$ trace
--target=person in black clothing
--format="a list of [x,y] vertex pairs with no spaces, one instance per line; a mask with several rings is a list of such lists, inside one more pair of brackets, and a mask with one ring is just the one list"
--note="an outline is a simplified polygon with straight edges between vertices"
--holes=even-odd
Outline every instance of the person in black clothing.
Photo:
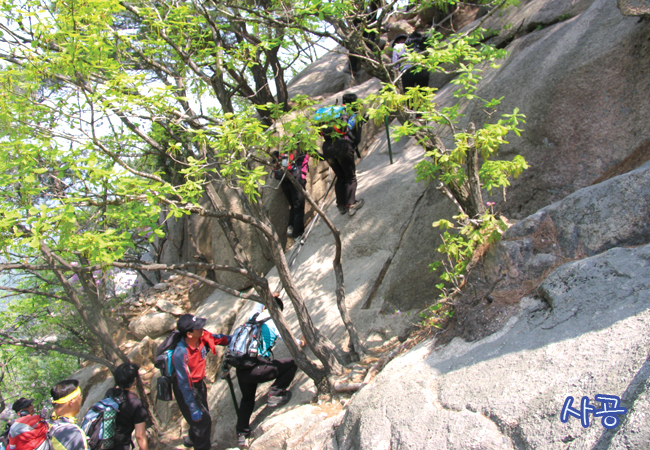
[[[236,427],[238,438],[238,447],[247,448],[246,440],[250,433],[250,418],[254,410],[256,393],[258,384],[274,380],[268,394],[267,407],[277,407],[286,404],[291,398],[291,392],[288,390],[297,370],[297,366],[293,359],[273,359],[272,350],[277,339],[282,339],[275,323],[269,319],[270,315],[262,304],[258,303],[253,309],[249,318],[255,317],[257,321],[265,320],[261,326],[260,333],[261,340],[256,366],[247,368],[237,367],[236,374],[242,395]],[[283,312],[283,303],[276,292],[274,297],[279,309]],[[296,344],[302,347],[306,342],[301,339],[296,339]]]
[[[287,237],[299,238],[304,233],[305,197],[302,191],[298,189],[284,173],[280,167],[276,167],[274,174],[275,178],[281,180],[281,188],[290,206],[290,210],[287,233]],[[281,161],[283,165],[300,184],[303,188],[306,188],[306,180],[308,169],[309,155],[300,151],[284,153],[282,156],[276,151],[274,155]]]
[[134,387],[138,374],[139,366],[135,364],[129,364],[125,363],[117,367],[114,373],[114,379],[117,386],[108,390],[105,397],[114,397],[119,400],[120,406],[116,418],[116,429],[114,450],[130,450],[132,446],[131,436],[134,430],[136,439],[140,450],[148,450],[148,445],[146,431],[146,422],[148,418],[148,414],[141,401],[130,389]]
[[[335,189],[337,208],[342,215],[348,213],[351,217],[363,206],[364,200],[360,199],[356,200],[356,192],[357,182],[356,173],[355,152],[358,156],[358,149],[354,146],[359,144],[361,136],[361,131],[356,122],[360,124],[361,120],[357,117],[354,128],[349,128],[346,132],[346,136],[342,137],[339,132],[331,129],[326,129],[323,133],[324,141],[322,147],[322,156],[328,163],[336,175]],[[343,98],[343,104],[347,103],[351,103],[357,99],[356,94],[346,94]]]

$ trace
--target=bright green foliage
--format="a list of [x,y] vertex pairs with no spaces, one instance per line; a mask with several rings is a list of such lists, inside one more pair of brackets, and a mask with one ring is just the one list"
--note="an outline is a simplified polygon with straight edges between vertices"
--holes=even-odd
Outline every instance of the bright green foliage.
[[35,407],[49,406],[50,390],[52,386],[58,382],[67,378],[72,373],[79,368],[79,363],[77,358],[55,352],[43,352],[21,347],[0,347],[0,358],[7,362],[7,371],[4,379],[0,386],[3,396],[8,402],[8,406],[19,397],[33,398]]
[[[434,227],[445,230],[442,236],[443,243],[437,250],[445,255],[445,259],[433,263],[429,266],[431,270],[445,269],[445,273],[441,274],[440,279],[457,287],[461,286],[463,278],[470,263],[476,252],[482,245],[495,243],[500,239],[502,232],[506,230],[507,226],[503,220],[496,218],[491,212],[487,212],[479,219],[471,222],[467,216],[459,215],[453,217],[458,223],[463,225],[459,228],[452,222],[442,219],[433,223]],[[442,297],[448,297],[444,288]],[[455,233],[449,233],[449,229],[456,229]]]
[[[394,85],[386,84],[381,93],[368,99],[366,110],[369,116],[377,122],[382,122],[387,115],[396,114],[402,119],[402,124],[392,129],[392,137],[416,137],[425,150],[424,159],[416,164],[416,180],[421,181],[439,181],[460,207],[462,213],[454,217],[455,221],[439,220],[432,225],[445,230],[442,236],[443,242],[437,250],[444,255],[443,260],[431,264],[431,270],[444,269],[440,276],[441,283],[435,286],[441,291],[439,302],[433,305],[427,313],[422,315],[426,326],[439,326],[440,319],[453,315],[453,297],[460,292],[468,267],[481,249],[499,240],[502,232],[507,228],[505,222],[486,209],[481,188],[491,194],[495,188],[503,190],[503,200],[511,177],[517,177],[529,166],[520,154],[509,160],[497,160],[500,147],[508,142],[505,137],[512,132],[519,137],[524,117],[516,107],[511,114],[503,114],[495,121],[490,120],[496,113],[502,99],[482,99],[478,93],[482,69],[489,65],[495,69],[497,59],[505,57],[506,52],[483,44],[484,30],[477,29],[468,34],[459,34],[448,37],[435,33],[428,39],[429,48],[424,53],[408,52],[405,59],[417,69],[457,74],[451,82],[459,87],[453,94],[460,102],[446,107],[436,105],[436,90],[431,88],[409,88],[402,94]],[[478,102],[488,116],[481,128],[474,130],[474,124],[467,124],[465,130],[460,129],[462,119],[461,102]],[[468,160],[477,155],[480,167],[475,168],[479,189],[472,189]],[[447,148],[438,137],[444,131],[453,137],[453,148]]]

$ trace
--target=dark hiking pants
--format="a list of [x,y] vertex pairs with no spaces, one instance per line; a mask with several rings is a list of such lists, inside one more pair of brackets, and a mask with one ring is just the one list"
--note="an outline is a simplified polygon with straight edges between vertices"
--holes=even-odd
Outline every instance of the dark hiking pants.
[[242,396],[236,429],[238,433],[250,433],[249,423],[255,404],[255,397],[257,386],[260,383],[275,380],[269,390],[269,395],[277,396],[281,396],[285,394],[295,375],[297,367],[293,359],[286,359],[272,360],[267,363],[261,362],[252,368],[248,369],[237,368],[237,377]]
[[[293,227],[293,237],[301,236],[304,231],[305,199],[304,194],[297,188],[293,184],[286,176],[281,185],[284,194],[290,206],[289,225]],[[300,178],[297,180],[305,189],[306,183],[306,179]]]
[[185,402],[183,395],[178,386],[177,378],[174,376],[173,392],[181,412],[183,416],[189,425],[189,437],[193,443],[195,450],[209,450],[211,446],[210,444],[211,434],[211,417],[209,411],[207,400],[207,390],[204,380],[193,384],[194,397],[196,402],[203,414],[201,420],[196,422],[192,420],[189,408]]
[[335,185],[336,202],[338,207],[350,206],[356,202],[356,190],[357,184],[355,158],[355,151],[351,142],[342,138],[334,141],[325,141],[323,145],[323,155],[326,160],[334,172],[337,178]]

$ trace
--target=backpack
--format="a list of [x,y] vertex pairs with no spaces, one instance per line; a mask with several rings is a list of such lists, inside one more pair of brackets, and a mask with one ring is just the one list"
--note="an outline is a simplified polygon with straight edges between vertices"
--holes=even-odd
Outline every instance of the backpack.
[[14,423],[9,431],[7,448],[19,450],[48,450],[52,448],[48,433],[49,427],[48,423],[38,415],[30,415],[19,417]]
[[116,417],[122,400],[117,398],[108,397],[92,405],[84,417],[81,427],[88,439],[88,448],[91,450],[104,450],[113,448],[116,429]]
[[157,350],[154,365],[156,367],[160,370],[162,376],[169,377],[173,376],[174,372],[174,367],[172,359],[173,353],[182,337],[176,329],[160,344]]
[[227,365],[239,368],[249,368],[254,367],[257,363],[258,352],[261,347],[261,328],[262,324],[270,319],[270,317],[257,321],[258,312],[252,316],[250,320],[236,328],[234,331],[227,349],[225,353],[224,360]]
[[321,132],[324,138],[335,139],[345,137],[348,130],[348,121],[349,119],[344,106],[338,105],[333,105],[329,106],[323,107],[315,111],[314,116],[315,122],[320,125],[326,125]]
[[173,398],[172,378],[175,371],[172,358],[175,349],[182,337],[176,329],[160,344],[156,352],[156,357],[153,365],[160,370],[161,374],[157,381],[157,399],[163,401],[171,401]]

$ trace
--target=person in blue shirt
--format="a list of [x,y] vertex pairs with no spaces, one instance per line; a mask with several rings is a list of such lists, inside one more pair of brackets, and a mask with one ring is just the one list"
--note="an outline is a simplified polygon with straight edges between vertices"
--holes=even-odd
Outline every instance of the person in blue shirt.
[[[276,325],[272,320],[266,320],[261,327],[261,346],[258,351],[258,362],[253,368],[246,368],[238,367],[236,371],[239,385],[242,395],[236,428],[238,435],[238,445],[243,448],[246,444],[246,439],[250,434],[250,418],[254,409],[256,389],[259,383],[275,380],[269,390],[267,402],[268,407],[277,407],[285,404],[291,399],[291,393],[288,389],[295,375],[297,367],[293,359],[289,358],[283,359],[273,359],[272,349],[277,339],[282,339]],[[269,317],[269,313],[265,309],[263,304],[258,303],[251,313],[250,318],[257,314],[256,320],[260,321]],[[274,297],[281,311],[283,310],[283,303],[276,292]],[[304,340],[296,339],[296,343],[301,347],[305,345]]]

